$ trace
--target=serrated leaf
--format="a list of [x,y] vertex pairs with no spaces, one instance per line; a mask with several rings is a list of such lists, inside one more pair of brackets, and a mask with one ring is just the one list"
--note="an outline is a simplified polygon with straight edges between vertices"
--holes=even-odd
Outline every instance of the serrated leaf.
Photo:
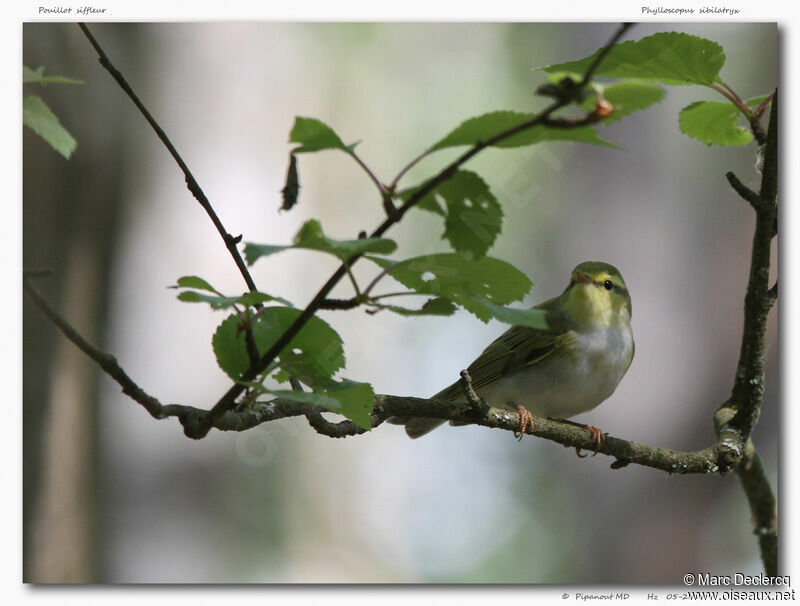
[[[345,361],[342,342],[339,334],[320,318],[313,316],[278,356],[279,365],[289,364],[299,369],[298,375],[305,373],[318,377],[328,378],[344,366]],[[237,314],[232,314],[219,325],[212,340],[213,348],[220,368],[236,381],[249,369],[249,361],[242,318]],[[302,310],[286,307],[269,307],[259,311],[251,321],[254,340],[260,355],[264,354],[296,319],[301,314]]]
[[469,259],[460,254],[444,253],[417,257],[398,262],[372,257],[368,258],[387,270],[388,274],[405,286],[417,292],[447,298],[460,305],[486,323],[492,316],[485,305],[475,300],[476,296],[485,298],[493,303],[502,305],[522,299],[530,290],[532,283],[526,275],[508,263],[489,257],[477,259]]
[[[432,146],[431,151],[462,145],[473,145],[480,141],[486,141],[499,134],[536,118],[537,114],[523,113],[508,111],[495,111],[466,120],[442,139]],[[545,141],[574,141],[615,148],[620,147],[599,137],[593,127],[589,126],[574,128],[554,128],[538,125],[524,130],[519,133],[504,139],[493,145],[499,148],[509,148],[529,145]]]
[[523,326],[540,329],[547,329],[546,312],[540,309],[517,309],[495,304],[488,300],[482,297],[473,297],[474,301],[478,304],[483,306],[492,317],[502,322],[512,325]]
[[26,66],[23,66],[23,84],[37,83],[43,85],[59,83],[62,84],[83,84],[84,82],[79,80],[68,78],[61,76],[44,76],[44,66],[41,66],[34,71]]
[[437,298],[429,299],[420,309],[412,309],[394,305],[380,304],[376,305],[380,309],[385,309],[404,316],[424,316],[428,315],[439,316],[449,316],[456,312],[456,306],[448,299],[439,297]]
[[[709,86],[714,83],[725,61],[724,49],[717,43],[694,35],[674,32],[654,34],[636,41],[627,41],[616,44],[600,64],[594,75],[595,77],[644,79],[675,85],[700,84]],[[548,73],[565,72],[584,74],[602,49],[583,59],[538,68]]]
[[[663,99],[664,91],[657,85],[645,82],[625,81],[601,87],[603,96],[613,107],[613,113],[601,121],[606,125],[617,121],[630,114],[647,108]],[[589,112],[594,110],[597,96],[592,93],[583,104],[583,109]]]
[[259,258],[291,248],[314,250],[332,254],[344,261],[356,254],[370,253],[389,254],[398,247],[393,240],[382,238],[370,238],[351,240],[334,240],[324,235],[321,225],[318,220],[313,219],[306,222],[300,229],[294,239],[294,245],[266,245],[250,243],[246,243],[244,254],[250,266]]
[[267,390],[268,392],[283,398],[323,407],[328,410],[345,416],[364,429],[371,429],[370,415],[375,403],[375,396],[372,386],[367,383],[360,383],[346,379],[339,382],[330,381],[324,390],[316,390],[312,392],[303,392],[291,390]]
[[56,151],[68,159],[76,148],[77,143],[67,130],[62,127],[58,119],[39,96],[32,95],[23,99],[23,123],[41,137]]
[[750,142],[753,137],[749,130],[737,125],[741,112],[730,102],[700,101],[691,104],[681,111],[679,121],[681,131],[707,145],[743,146]]
[[296,117],[294,125],[290,134],[290,142],[296,143],[300,143],[301,147],[294,149],[292,153],[313,152],[328,149],[338,149],[349,152],[348,148],[337,134],[326,123],[314,118]]
[[239,296],[234,296],[210,295],[191,290],[180,292],[177,298],[181,301],[194,303],[201,302],[210,304],[213,309],[217,310],[224,309],[237,305],[250,306],[275,301],[292,308],[292,305],[290,302],[280,297],[275,297],[258,291],[248,292]]
[[[441,237],[448,240],[456,251],[471,255],[476,258],[484,256],[495,240],[501,229],[503,213],[497,200],[481,177],[472,171],[460,170],[417,203],[415,207],[445,216],[445,230]],[[414,188],[404,193],[402,198],[407,201],[418,188]],[[442,198],[446,209],[445,214],[436,198]]]
[[178,279],[176,285],[168,288],[190,288],[204,290],[218,294],[220,293],[204,279],[198,276],[190,275],[192,276],[184,276]]

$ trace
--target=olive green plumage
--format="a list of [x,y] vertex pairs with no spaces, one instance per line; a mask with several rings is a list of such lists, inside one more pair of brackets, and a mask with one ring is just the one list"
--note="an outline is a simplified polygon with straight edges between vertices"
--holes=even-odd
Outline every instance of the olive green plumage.
[[[634,346],[630,323],[631,313],[630,295],[619,271],[610,264],[592,261],[579,264],[572,273],[570,283],[561,295],[538,304],[534,308],[546,311],[547,329],[513,326],[493,342],[467,368],[475,391],[493,406],[513,410],[521,405],[540,417],[567,418],[593,408],[611,395],[632,361]],[[408,435],[415,439],[442,424],[441,420],[424,418],[402,419],[394,418],[389,421],[405,424]],[[461,381],[457,381],[432,397],[457,402],[465,402]]]

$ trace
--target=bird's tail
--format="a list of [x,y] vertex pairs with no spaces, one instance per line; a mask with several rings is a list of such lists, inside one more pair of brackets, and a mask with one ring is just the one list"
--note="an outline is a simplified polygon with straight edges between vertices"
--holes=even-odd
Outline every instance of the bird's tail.
[[[446,420],[421,417],[391,417],[387,421],[393,424],[405,425],[405,429],[408,436],[413,439],[418,438],[432,431],[444,423]],[[463,392],[460,381],[457,381],[450,386],[434,395],[431,399],[442,399],[457,402],[460,395],[463,399]]]

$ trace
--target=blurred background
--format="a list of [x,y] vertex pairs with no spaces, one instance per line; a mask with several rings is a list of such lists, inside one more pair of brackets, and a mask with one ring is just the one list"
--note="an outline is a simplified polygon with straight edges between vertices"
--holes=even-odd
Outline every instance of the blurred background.
[[[212,432],[202,441],[187,440],[176,420],[155,421],[63,338],[26,298],[24,305],[24,580],[32,582],[331,582],[678,583],[686,570],[756,573],[762,569],[745,496],[735,476],[682,477],[636,466],[611,471],[607,456],[584,459],[551,442],[472,427],[444,428],[414,442],[397,426],[383,425],[365,436],[336,440],[317,435],[302,418],[270,423],[243,433]],[[300,203],[291,213],[277,213],[287,165],[288,135],[295,115],[316,117],[331,125],[384,181],[466,118],[497,109],[533,111],[544,104],[532,94],[544,78],[534,67],[587,56],[609,39],[615,24],[370,24],[207,23],[97,24],[90,29],[177,146],[230,233],[258,243],[287,243],[305,220],[318,217],[331,237],[351,238],[381,222],[383,211],[372,184],[348,156],[334,152],[300,156]],[[748,186],[758,187],[754,143],[742,148],[709,148],[678,132],[677,113],[694,100],[722,98],[701,87],[668,87],[663,102],[601,130],[600,135],[625,147],[627,152],[563,142],[483,153],[468,165],[489,183],[505,211],[504,230],[490,254],[523,269],[536,284],[524,306],[561,293],[575,264],[591,258],[618,265],[632,293],[636,358],[615,394],[598,408],[577,418],[619,437],[680,450],[704,448],[714,440],[711,413],[730,393],[738,354],[754,215],[728,186],[723,174],[732,169]],[[79,144],[68,162],[26,128],[24,135],[23,255],[25,267],[51,267],[56,273],[39,285],[52,304],[94,343],[114,354],[134,380],[162,401],[210,407],[230,385],[214,361],[210,338],[224,314],[177,301],[170,286],[182,275],[199,274],[226,293],[242,292],[245,286],[208,218],[186,189],[180,171],[132,104],[103,69],[76,24],[24,25],[24,64],[86,82],[79,86],[51,86],[38,91]],[[428,397],[449,383],[506,326],[459,312],[455,317],[412,319],[353,311],[321,314],[345,339],[348,378],[371,382],[378,393]],[[627,37],[637,39],[658,31],[684,31],[722,43],[727,59],[721,75],[743,98],[769,93],[777,83],[778,42],[775,24],[638,24]],[[260,261],[251,271],[260,288],[304,305],[336,266],[324,255],[292,251]],[[777,310],[770,320],[766,399],[754,439],[777,492],[778,420]],[[415,211],[388,234],[400,244],[396,258],[447,250],[439,219]],[[421,162],[403,183],[413,186],[460,151],[448,150]],[[364,282],[376,272],[365,264],[355,274]],[[350,296],[345,284],[333,294]]]

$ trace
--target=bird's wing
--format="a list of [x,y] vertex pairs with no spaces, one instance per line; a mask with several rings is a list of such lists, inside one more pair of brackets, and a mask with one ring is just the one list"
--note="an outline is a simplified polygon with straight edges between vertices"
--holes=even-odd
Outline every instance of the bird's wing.
[[[488,346],[483,352],[468,368],[473,387],[479,389],[530,365],[535,364],[548,356],[562,344],[565,325],[565,320],[555,304],[558,299],[552,299],[539,304],[534,308],[546,310],[548,329],[540,329],[514,325]],[[457,381],[434,397],[452,400],[460,398],[463,393],[462,385]]]

